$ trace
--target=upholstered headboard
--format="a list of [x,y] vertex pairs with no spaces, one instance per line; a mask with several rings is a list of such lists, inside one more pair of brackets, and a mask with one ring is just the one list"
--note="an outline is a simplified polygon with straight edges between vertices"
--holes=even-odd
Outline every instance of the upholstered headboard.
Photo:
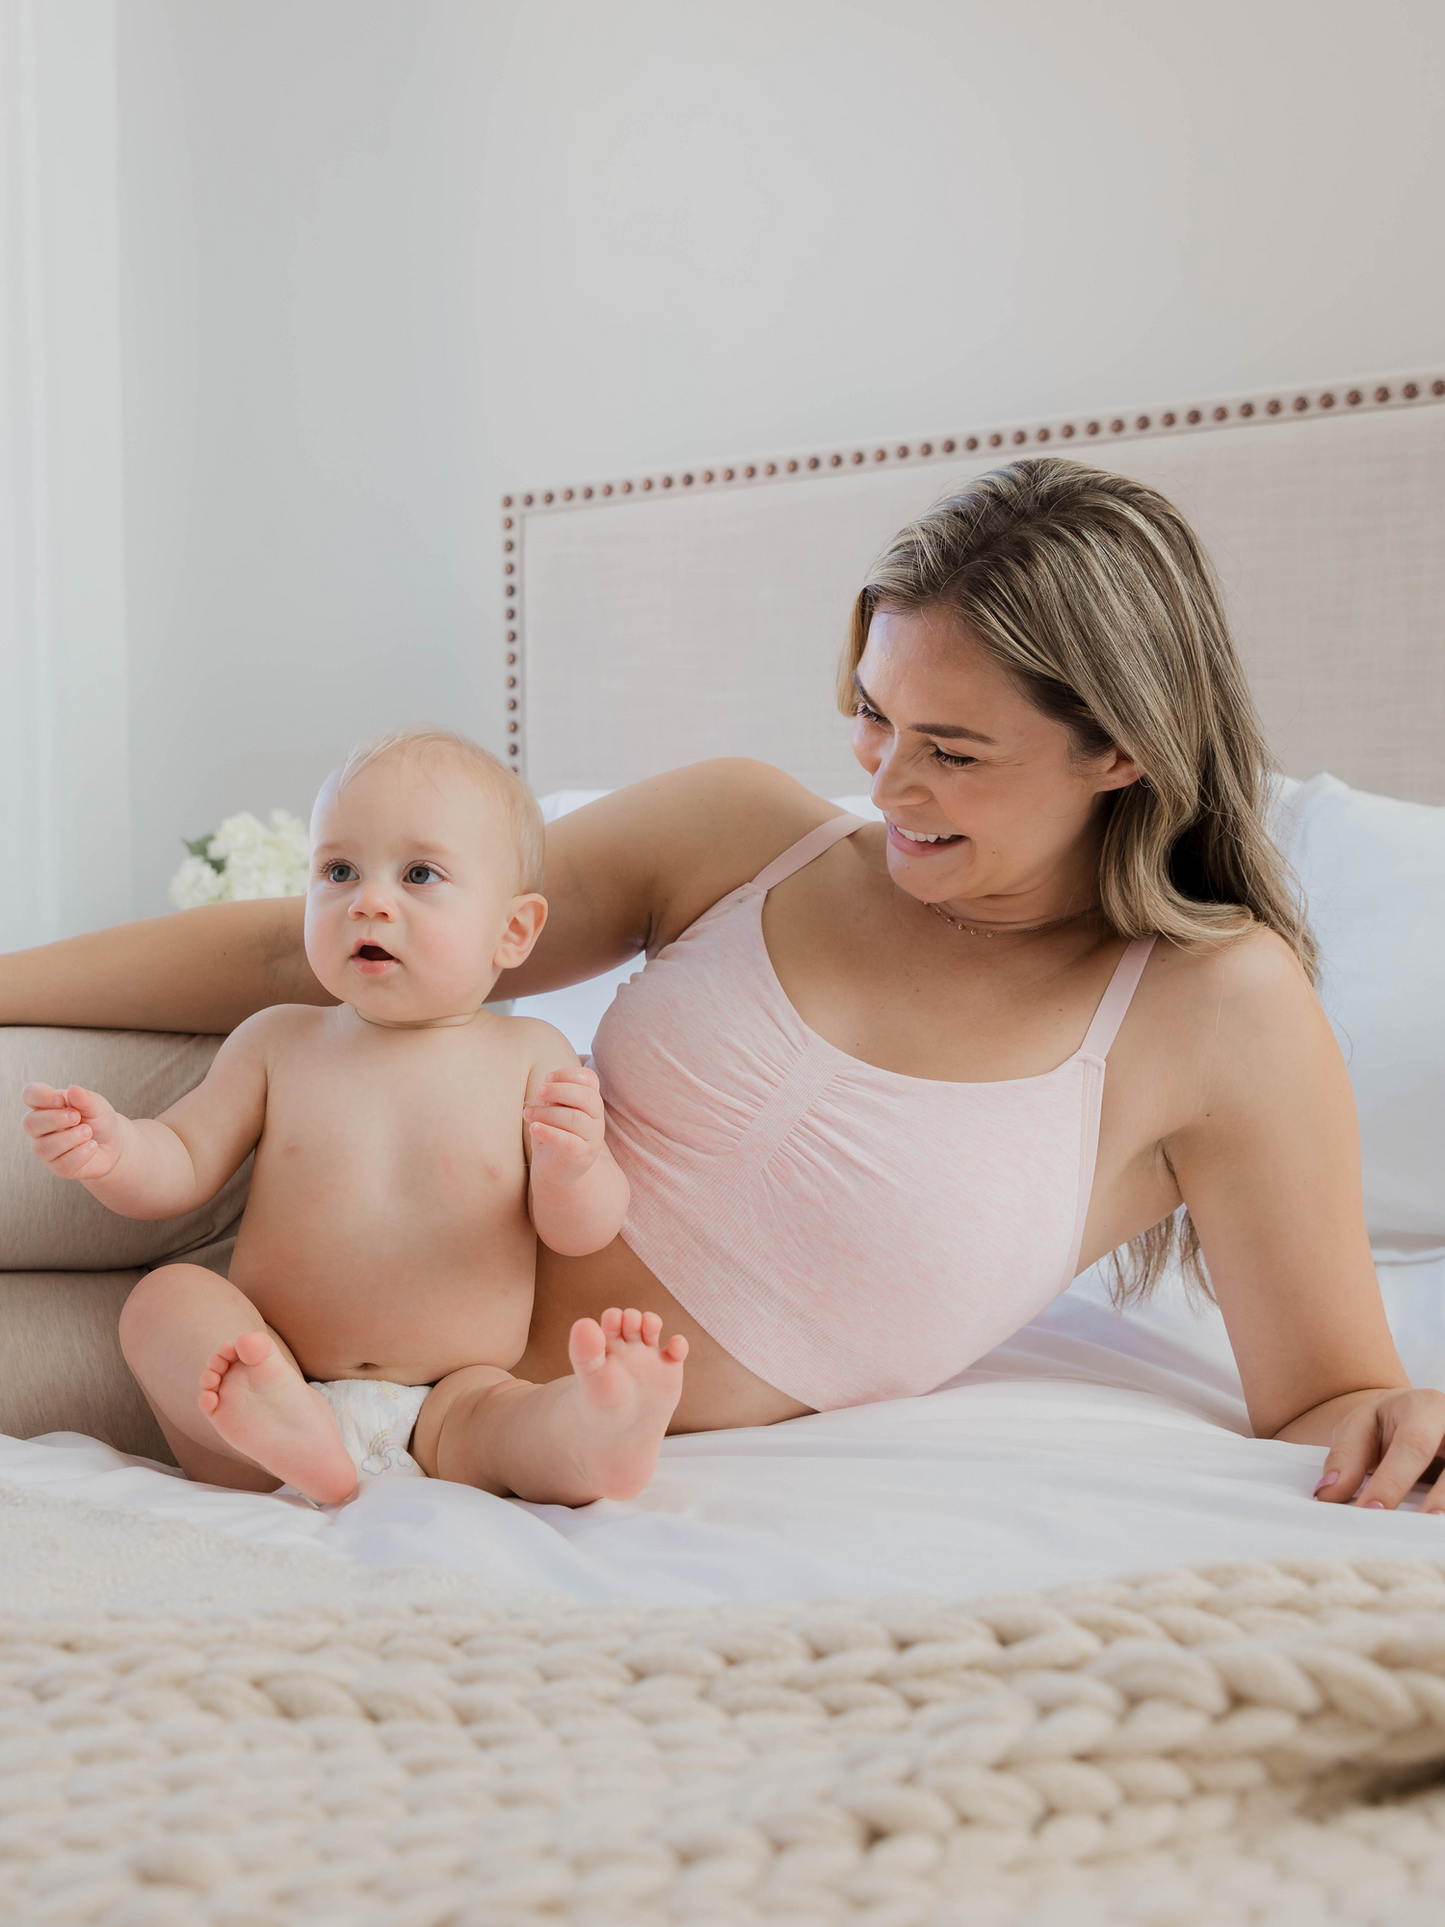
[[1219,571],[1264,722],[1286,773],[1304,777],[1326,769],[1355,787],[1445,804],[1445,378],[1396,376],[747,459],[514,493],[503,499],[508,752],[536,789],[608,788],[706,756],[746,753],[784,766],[823,795],[856,788],[859,778],[831,692],[849,607],[870,561],[895,529],[960,481],[1022,451],[1065,453],[1152,483],[1178,503],[1201,534]]

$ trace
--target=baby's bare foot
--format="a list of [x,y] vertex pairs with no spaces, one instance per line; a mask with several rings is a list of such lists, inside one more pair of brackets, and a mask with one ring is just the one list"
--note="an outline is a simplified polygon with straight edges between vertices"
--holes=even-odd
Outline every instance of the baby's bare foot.
[[278,1351],[268,1332],[249,1332],[214,1354],[200,1376],[199,1408],[227,1443],[306,1497],[321,1503],[341,1503],[356,1486],[356,1469],[338,1434],[330,1409]]
[[569,1351],[579,1397],[567,1416],[577,1427],[577,1450],[586,1481],[602,1497],[622,1499],[634,1496],[650,1480],[667,1426],[680,1398],[687,1341],[679,1335],[660,1348],[661,1319],[655,1314],[609,1309],[599,1322],[589,1318],[577,1321],[570,1334]]

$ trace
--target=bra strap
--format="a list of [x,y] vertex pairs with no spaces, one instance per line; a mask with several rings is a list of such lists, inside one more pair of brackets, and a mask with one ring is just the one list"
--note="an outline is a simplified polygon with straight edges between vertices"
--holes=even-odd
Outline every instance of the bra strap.
[[1131,941],[1120,960],[1100,1001],[1081,1047],[1081,1055],[1106,1058],[1129,1007],[1157,938],[1150,937]]
[[753,880],[754,886],[767,891],[810,863],[839,841],[866,826],[866,820],[845,812],[826,821],[786,850],[762,870]]

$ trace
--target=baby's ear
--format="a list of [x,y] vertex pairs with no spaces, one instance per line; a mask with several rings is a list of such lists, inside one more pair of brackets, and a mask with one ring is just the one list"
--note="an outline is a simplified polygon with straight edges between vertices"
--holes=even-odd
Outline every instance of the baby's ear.
[[493,956],[493,965],[500,970],[516,969],[527,958],[541,933],[548,913],[547,899],[537,893],[526,893],[512,899],[503,936]]

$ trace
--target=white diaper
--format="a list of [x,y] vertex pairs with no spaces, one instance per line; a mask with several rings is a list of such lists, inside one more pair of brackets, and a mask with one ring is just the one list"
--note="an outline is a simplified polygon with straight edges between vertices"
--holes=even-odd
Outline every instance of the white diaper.
[[344,1445],[363,1479],[390,1476],[415,1477],[427,1476],[407,1450],[421,1406],[432,1388],[365,1379],[350,1379],[328,1382],[311,1381],[331,1407]]

